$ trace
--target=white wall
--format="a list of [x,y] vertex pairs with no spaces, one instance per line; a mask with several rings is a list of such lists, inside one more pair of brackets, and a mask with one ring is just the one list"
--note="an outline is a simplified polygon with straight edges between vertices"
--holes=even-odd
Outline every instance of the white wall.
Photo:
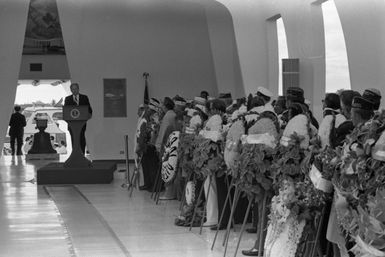
[[205,7],[210,39],[212,55],[213,57],[217,83],[219,93],[225,93],[230,92],[233,98],[245,97],[244,87],[241,74],[238,54],[235,37],[232,17],[227,8],[218,2],[212,1],[206,1],[203,4]]
[[[57,0],[69,67],[72,81],[79,82],[81,91],[89,96],[94,112],[93,118],[89,121],[86,136],[94,159],[112,159],[124,157],[121,153],[124,146],[123,138],[125,134],[129,134],[132,146],[132,141],[136,127],[136,108],[143,100],[144,83],[142,77],[142,72],[150,72],[149,89],[150,97],[155,97],[173,96],[181,92],[188,98],[198,95],[200,91],[205,89],[212,95],[217,95],[217,85],[209,38],[208,27],[204,9],[201,5],[187,1],[171,0],[154,1],[132,0],[115,0],[107,3],[103,0]],[[128,101],[127,108],[128,118],[103,118],[103,78],[127,78],[127,85]]]
[[23,43],[26,26],[27,16],[29,1],[25,0],[21,1],[9,0],[2,0],[0,3],[0,34],[2,35],[0,38],[0,88],[1,92],[0,97],[0,115],[1,119],[0,128],[0,149],[2,149],[10,117],[12,113],[16,93],[17,83],[19,73]]
[[[268,72],[268,44],[266,37],[265,11],[261,4],[264,1],[246,0],[216,0],[228,8],[232,16],[236,42],[244,88],[245,94],[255,93],[258,86],[269,87]],[[271,87],[270,89],[274,91]]]
[[[31,79],[35,80],[48,79],[61,79],[65,80],[70,78],[67,60],[65,55],[23,55],[20,68],[19,79],[23,80],[24,79]],[[42,63],[42,71],[30,71],[30,63]]]
[[357,90],[362,93],[363,89],[373,87],[379,89],[382,94],[382,108],[385,104],[385,1],[381,0],[334,0],[341,20],[342,28],[344,32],[349,64],[351,83],[352,89]]

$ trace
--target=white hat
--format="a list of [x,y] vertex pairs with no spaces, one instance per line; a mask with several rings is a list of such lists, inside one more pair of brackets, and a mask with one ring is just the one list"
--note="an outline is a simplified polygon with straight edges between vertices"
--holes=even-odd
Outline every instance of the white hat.
[[311,105],[311,101],[309,99],[305,99],[304,103],[307,105]]
[[273,93],[264,87],[260,87],[262,86],[258,87],[257,92],[258,92],[266,96],[271,98],[272,96],[273,98]]
[[149,104],[149,108],[153,110],[157,111],[160,107],[161,106],[159,100],[158,100],[155,98],[151,98]]
[[196,103],[195,108],[198,109],[204,113],[207,114],[207,111],[205,106],[203,105],[197,104]]
[[206,103],[206,99],[201,97],[194,97],[194,103],[197,105],[205,105]]

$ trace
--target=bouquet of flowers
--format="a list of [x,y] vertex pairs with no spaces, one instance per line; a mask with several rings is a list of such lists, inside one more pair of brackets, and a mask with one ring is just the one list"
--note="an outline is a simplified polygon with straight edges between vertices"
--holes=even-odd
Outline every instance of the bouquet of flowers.
[[338,220],[340,224],[350,235],[356,241],[356,245],[353,249],[356,256],[365,257],[372,257],[385,256],[385,217],[383,214],[385,203],[384,199],[385,193],[385,163],[381,158],[381,149],[385,146],[383,141],[385,120],[383,113],[360,126],[356,127],[348,139],[342,151],[338,153],[340,159],[342,164],[333,178],[333,183],[339,197],[346,201],[341,208],[336,208]]
[[329,146],[326,147],[326,148],[314,157],[313,165],[322,173],[322,177],[325,179],[330,181],[332,178],[337,165],[338,165],[338,159],[336,156],[336,152]]
[[324,192],[315,188],[311,180],[307,178],[303,181],[295,183],[295,199],[297,200],[287,207],[294,213],[298,216],[299,220],[305,219],[306,220],[314,220],[314,217],[322,211],[322,209],[327,202],[331,200],[331,195]]
[[370,197],[365,208],[359,206],[353,215],[355,221],[357,225],[353,235],[356,241],[356,246],[351,250],[359,257],[376,257],[385,256],[385,215],[384,211],[385,209],[385,190],[382,189],[377,191],[375,195]]
[[331,182],[336,169],[340,161],[336,154],[335,150],[329,146],[325,146],[327,147],[319,152],[316,150],[312,151],[315,155],[313,159],[313,163],[309,173],[310,178],[316,188],[327,193],[331,193],[333,190],[333,186]]
[[379,118],[383,116],[378,116],[378,118],[369,121],[361,126],[355,128],[352,133],[347,139],[347,142],[341,151],[337,152],[337,157],[341,159],[341,164],[337,172],[333,178],[334,187],[338,189],[341,193],[350,198],[354,198],[360,202],[363,207],[366,203],[368,195],[373,195],[377,189],[383,185],[385,181],[384,167],[385,163],[372,157],[373,148],[380,137],[384,129],[385,119]]

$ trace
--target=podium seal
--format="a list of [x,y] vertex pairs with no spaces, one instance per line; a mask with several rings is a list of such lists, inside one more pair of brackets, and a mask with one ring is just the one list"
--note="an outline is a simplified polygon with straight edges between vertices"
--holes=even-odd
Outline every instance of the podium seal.
[[80,117],[80,110],[79,110],[75,108],[71,110],[70,114],[71,118],[76,119]]

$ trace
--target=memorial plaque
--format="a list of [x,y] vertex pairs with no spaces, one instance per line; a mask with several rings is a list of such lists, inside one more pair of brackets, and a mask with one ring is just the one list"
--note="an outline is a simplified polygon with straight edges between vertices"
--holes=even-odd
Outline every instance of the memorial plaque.
[[104,79],[104,117],[127,117],[127,110],[126,83],[126,79]]

